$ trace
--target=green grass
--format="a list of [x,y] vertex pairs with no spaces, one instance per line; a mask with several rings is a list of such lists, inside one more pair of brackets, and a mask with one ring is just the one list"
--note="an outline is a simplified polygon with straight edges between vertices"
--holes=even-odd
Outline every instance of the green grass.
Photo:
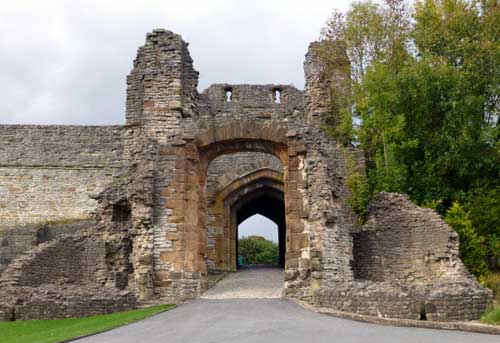
[[495,299],[493,302],[493,306],[485,312],[482,316],[480,320],[482,323],[494,325],[500,325],[500,274],[491,272],[482,276],[480,279],[481,284],[486,287],[492,289]]
[[140,320],[162,311],[173,307],[175,305],[160,305],[146,308],[110,314],[79,318],[72,318],[56,320],[40,320],[26,321],[0,322],[0,343],[55,343],[82,336],[100,332],[114,328]]
[[487,324],[496,325],[500,325],[500,307],[496,307],[496,308],[489,310],[482,316],[480,321],[483,323]]

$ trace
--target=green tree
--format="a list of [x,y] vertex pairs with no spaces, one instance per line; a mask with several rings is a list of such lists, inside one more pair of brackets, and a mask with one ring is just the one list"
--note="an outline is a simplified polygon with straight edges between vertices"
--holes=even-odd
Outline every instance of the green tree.
[[485,260],[486,252],[484,246],[484,241],[477,234],[472,226],[472,222],[469,218],[469,213],[465,212],[458,202],[455,202],[447,212],[446,211],[445,219],[449,225],[455,229],[459,235],[460,240],[459,255],[470,272],[477,276],[484,275],[487,271],[487,266]]
[[486,244],[488,261],[490,269],[500,272],[500,185],[498,181],[496,183],[483,181],[482,185],[478,186],[468,193],[464,205],[465,209],[470,212],[470,218],[479,235],[484,237]]
[[279,264],[279,252],[278,245],[271,241],[267,240],[262,237],[258,236],[251,236],[247,237],[242,237],[238,242],[238,254],[242,257],[245,264]]
[[[358,170],[352,171],[348,181],[352,193],[351,206],[362,215],[373,193],[381,191],[394,191],[408,194],[417,204],[433,207],[444,216],[456,200],[467,209],[467,231],[456,221],[452,221],[455,229],[474,233],[478,240],[484,240],[490,268],[500,270],[500,193],[498,181],[500,174],[500,20],[500,5],[494,0],[418,0],[411,11],[401,0],[387,0],[378,5],[368,0],[355,2],[346,13],[335,12],[322,33],[322,38],[336,46],[335,56],[347,55],[351,75],[350,82],[339,95],[345,99],[344,110],[350,111],[349,115],[360,119],[361,125],[350,133],[351,137],[358,140],[365,152],[367,167],[366,175],[360,175]],[[338,134],[348,115],[340,116],[333,106],[330,121],[336,125],[331,131]],[[326,54],[325,63],[334,66],[331,52]]]

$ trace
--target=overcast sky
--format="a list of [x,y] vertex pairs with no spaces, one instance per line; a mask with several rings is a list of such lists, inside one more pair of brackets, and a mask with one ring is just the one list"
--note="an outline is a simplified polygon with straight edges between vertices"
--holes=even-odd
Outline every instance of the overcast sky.
[[272,221],[266,217],[259,214],[257,214],[242,222],[238,227],[238,238],[246,237],[254,235],[263,237],[274,242],[278,243],[278,226]]
[[195,67],[200,73],[199,91],[214,83],[221,82],[236,83],[277,83],[292,84],[303,89],[303,61],[309,42],[317,39],[320,31],[334,8],[344,10],[348,5],[348,0],[197,0],[130,1],[120,0],[76,0],[44,1],[2,0],[0,4],[0,124],[123,124],[125,107],[125,76],[130,72],[137,48],[144,43],[146,33],[159,26],[179,33],[188,43]]

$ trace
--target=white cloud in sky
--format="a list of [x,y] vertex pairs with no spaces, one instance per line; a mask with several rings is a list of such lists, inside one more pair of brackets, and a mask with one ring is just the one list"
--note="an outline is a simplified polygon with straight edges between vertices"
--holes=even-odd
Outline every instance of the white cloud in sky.
[[125,108],[125,77],[130,72],[137,48],[144,43],[146,33],[155,28],[165,28],[180,34],[189,44],[195,67],[200,73],[199,91],[216,82],[265,84],[270,83],[292,84],[303,89],[303,59],[309,43],[318,38],[320,30],[334,8],[346,9],[349,2],[345,0],[311,0],[307,1],[281,0],[223,1],[219,0],[107,1],[87,0],[83,1],[69,0],[52,1],[48,0],[0,1],[0,91],[2,95],[0,106],[0,124],[123,124]]
[[238,230],[238,238],[246,237],[254,235],[263,237],[274,242],[278,243],[278,226],[272,221],[266,217],[259,214],[257,214],[248,218],[239,225]]

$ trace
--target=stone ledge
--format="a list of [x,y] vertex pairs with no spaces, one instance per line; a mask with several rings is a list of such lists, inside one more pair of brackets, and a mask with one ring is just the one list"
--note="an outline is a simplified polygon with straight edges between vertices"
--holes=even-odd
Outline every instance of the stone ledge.
[[496,335],[500,335],[500,326],[489,325],[476,322],[448,322],[426,321],[413,320],[409,319],[385,318],[377,317],[346,312],[338,311],[326,308],[318,308],[299,300],[291,299],[300,306],[308,310],[318,313],[332,316],[347,319],[374,324],[393,326],[412,327],[443,330],[453,330],[470,332]]

